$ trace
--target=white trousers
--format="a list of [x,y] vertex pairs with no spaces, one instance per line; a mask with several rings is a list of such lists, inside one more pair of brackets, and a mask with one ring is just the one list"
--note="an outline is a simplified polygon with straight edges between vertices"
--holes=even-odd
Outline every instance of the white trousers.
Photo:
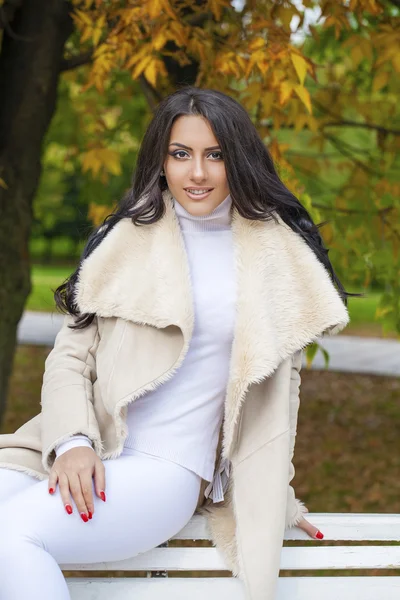
[[53,495],[48,494],[48,479],[41,481],[24,473],[10,469],[0,468],[0,600],[70,600],[70,594],[59,564],[88,563],[123,560],[149,550],[168,540],[185,526],[196,509],[201,480],[200,476],[180,465],[136,450],[124,448],[123,453],[116,459],[104,461],[106,484],[106,503],[97,497],[92,483],[95,512],[91,521],[83,522],[72,499],[73,513],[68,515],[64,507],[58,487]]

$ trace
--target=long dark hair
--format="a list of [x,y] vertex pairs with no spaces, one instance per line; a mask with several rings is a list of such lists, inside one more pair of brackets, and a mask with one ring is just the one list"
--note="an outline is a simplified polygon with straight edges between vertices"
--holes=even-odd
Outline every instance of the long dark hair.
[[233,98],[216,90],[185,86],[162,100],[158,106],[141,143],[131,187],[118,206],[90,236],[75,272],[61,285],[56,289],[54,296],[57,307],[61,310],[77,317],[72,328],[84,328],[93,321],[95,314],[81,314],[74,300],[74,290],[81,264],[120,220],[129,216],[135,226],[150,224],[160,220],[166,211],[161,192],[167,188],[166,178],[160,175],[168,148],[171,129],[175,120],[182,115],[198,115],[208,120],[222,151],[228,184],[233,204],[241,216],[248,219],[266,221],[274,217],[272,213],[276,211],[291,229],[301,235],[327,270],[345,305],[349,296],[364,296],[345,291],[333,268],[319,231],[326,222],[315,225],[308,212],[299,201],[285,186],[278,175],[270,155],[245,109]]

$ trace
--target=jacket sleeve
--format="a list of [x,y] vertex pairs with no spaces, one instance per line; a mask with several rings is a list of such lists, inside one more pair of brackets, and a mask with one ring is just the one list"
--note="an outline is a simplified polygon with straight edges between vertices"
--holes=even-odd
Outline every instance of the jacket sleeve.
[[302,363],[302,357],[303,351],[301,350],[293,354],[292,360],[292,364],[290,386],[290,443],[289,466],[289,480],[287,502],[286,517],[285,528],[290,528],[296,525],[304,514],[308,512],[308,510],[302,501],[295,497],[295,492],[291,484],[292,479],[294,478],[295,472],[294,466],[292,461],[294,453],[295,441],[297,430],[297,421],[300,402],[300,389],[301,379],[300,374]]
[[94,445],[94,449],[100,457],[103,449],[99,428],[93,407],[93,384],[97,378],[96,371],[96,352],[99,341],[98,324],[96,316],[90,325],[83,329],[72,329],[67,326],[75,322],[75,318],[70,315],[66,315],[62,326],[56,338],[54,347],[46,359],[41,395],[41,429],[42,463],[44,469],[49,473],[56,457],[55,448],[62,443],[78,434],[87,436]]

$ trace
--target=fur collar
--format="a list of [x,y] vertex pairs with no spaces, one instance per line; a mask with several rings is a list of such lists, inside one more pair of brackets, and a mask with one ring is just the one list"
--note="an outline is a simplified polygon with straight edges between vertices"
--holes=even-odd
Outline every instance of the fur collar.
[[[342,330],[349,322],[348,313],[327,271],[301,237],[297,234],[277,215],[278,223],[246,220],[232,206],[232,228],[235,252],[238,296],[235,329],[225,409],[225,431],[232,437],[241,404],[250,385],[270,376],[282,361],[325,334],[332,335]],[[185,341],[181,361],[188,348],[194,325],[190,276],[183,238],[170,191],[162,192],[167,211],[158,222],[150,225],[134,226],[129,218],[122,219],[82,264],[76,289],[76,302],[81,312],[95,313],[101,317],[116,317],[161,328],[174,324],[182,330]],[[228,455],[232,439],[224,439],[224,454]]]

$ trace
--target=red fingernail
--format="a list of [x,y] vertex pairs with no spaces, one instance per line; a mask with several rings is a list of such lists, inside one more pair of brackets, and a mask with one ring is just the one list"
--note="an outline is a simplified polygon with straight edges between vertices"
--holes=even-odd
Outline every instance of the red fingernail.
[[65,508],[68,514],[71,514],[73,511],[72,507],[68,504],[69,505],[65,505]]
[[50,494],[53,494],[54,493],[54,489],[52,488],[50,488],[49,491]]
[[85,513],[81,513],[80,515],[83,521],[86,522],[88,521],[88,517]]
[[104,491],[102,491],[101,493],[100,491],[100,496],[103,501],[106,502],[106,499]]
[[315,537],[319,539],[323,539],[324,537],[324,535],[318,530],[315,536]]
[[92,514],[90,510],[88,510],[89,519],[92,519]]

